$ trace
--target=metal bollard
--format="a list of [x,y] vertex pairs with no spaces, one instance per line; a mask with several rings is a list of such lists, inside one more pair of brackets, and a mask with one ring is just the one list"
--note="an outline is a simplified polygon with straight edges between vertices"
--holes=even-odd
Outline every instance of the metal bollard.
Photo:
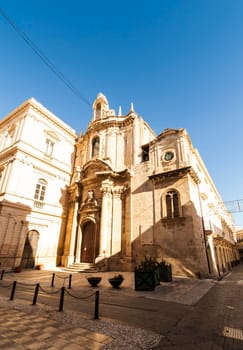
[[99,319],[99,291],[96,291],[95,294],[95,312],[94,319],[97,320]]
[[71,289],[72,275],[71,273],[69,276],[69,287],[67,288]]
[[52,276],[51,287],[54,287],[55,274],[54,272]]
[[60,301],[59,304],[59,310],[58,310],[59,312],[63,311],[64,298],[65,288],[66,287],[61,287]]
[[37,301],[39,288],[40,284],[38,283],[37,282],[35,289],[35,291],[32,305],[36,305]]
[[14,296],[16,288],[17,282],[15,281],[14,280],[11,293],[10,300],[14,300]]

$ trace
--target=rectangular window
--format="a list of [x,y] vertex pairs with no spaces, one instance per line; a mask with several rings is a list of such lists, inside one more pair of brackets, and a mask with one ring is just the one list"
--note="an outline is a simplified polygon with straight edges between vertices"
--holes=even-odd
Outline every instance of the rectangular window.
[[149,159],[149,146],[143,146],[142,149],[142,162],[148,161]]
[[45,154],[50,157],[53,155],[53,151],[55,143],[49,139],[46,139],[46,149]]
[[41,179],[40,178],[36,185],[34,197],[35,201],[36,200],[44,201],[46,190],[47,184],[45,180]]

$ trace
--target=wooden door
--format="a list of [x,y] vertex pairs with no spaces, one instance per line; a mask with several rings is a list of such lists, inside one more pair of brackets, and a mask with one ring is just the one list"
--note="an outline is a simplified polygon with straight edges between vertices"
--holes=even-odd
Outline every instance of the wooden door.
[[37,231],[33,230],[32,230],[28,232],[26,239],[23,253],[22,258],[21,266],[24,268],[33,268],[35,265],[35,260],[37,249],[39,237],[39,233]]
[[90,221],[85,224],[82,229],[82,238],[81,257],[81,262],[93,263],[95,259],[95,225],[94,223]]

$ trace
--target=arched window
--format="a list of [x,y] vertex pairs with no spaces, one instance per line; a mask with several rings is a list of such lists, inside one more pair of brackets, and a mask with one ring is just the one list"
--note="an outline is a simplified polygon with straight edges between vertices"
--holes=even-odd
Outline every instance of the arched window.
[[165,197],[166,215],[167,218],[172,218],[179,217],[180,215],[179,197],[178,193],[174,190],[171,190],[167,192]]
[[99,149],[100,141],[99,137],[95,137],[92,142],[92,157],[98,157],[99,155]]
[[96,120],[100,119],[101,117],[101,105],[99,102],[96,107]]
[[34,199],[38,201],[44,201],[46,192],[47,184],[47,182],[43,179],[39,179],[36,185],[35,193],[34,195]]

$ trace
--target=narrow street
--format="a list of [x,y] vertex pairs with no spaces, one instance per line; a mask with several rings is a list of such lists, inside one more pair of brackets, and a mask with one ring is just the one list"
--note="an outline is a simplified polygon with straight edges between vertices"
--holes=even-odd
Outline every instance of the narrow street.
[[[148,294],[135,294],[132,289],[124,288],[116,290],[106,286],[99,287],[100,293],[100,318],[106,318],[121,322],[134,327],[146,329],[161,334],[161,339],[155,350],[173,350],[177,349],[184,350],[196,349],[215,350],[238,350],[243,349],[243,263],[233,268],[232,272],[222,280],[213,283],[206,294],[204,293],[197,303],[187,304],[180,302],[167,301],[155,299],[155,292],[148,292]],[[80,277],[76,276],[73,282],[73,286],[65,296],[64,310],[74,311],[87,314],[91,319],[94,314],[94,297],[84,298],[94,294],[94,289],[84,286],[80,286]],[[27,284],[31,284],[38,278],[44,283],[50,280],[50,273],[43,271],[39,275],[34,271],[21,274],[17,276]],[[51,305],[56,312],[59,306],[60,293],[48,294],[40,293],[37,304]],[[31,303],[33,299],[33,291],[21,289],[16,289],[15,301],[27,300]],[[0,287],[0,295],[6,297],[10,295],[10,289]],[[177,288],[183,299],[187,290],[179,286],[170,288],[173,294],[173,288]],[[16,277],[16,276],[8,274],[5,280],[1,281],[2,286]],[[77,296],[77,298],[70,297],[68,293]],[[188,293],[192,293],[192,289],[188,289]],[[49,283],[48,291],[52,290]],[[163,285],[160,291],[163,295]],[[194,283],[199,283],[195,279]],[[57,291],[58,286],[54,286]]]

